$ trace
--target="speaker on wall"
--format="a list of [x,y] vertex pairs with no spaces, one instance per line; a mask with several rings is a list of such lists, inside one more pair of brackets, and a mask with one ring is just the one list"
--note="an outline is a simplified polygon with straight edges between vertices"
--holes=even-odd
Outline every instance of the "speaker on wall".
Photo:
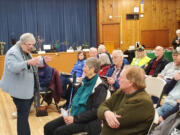
[[126,14],[126,20],[139,20],[139,14]]

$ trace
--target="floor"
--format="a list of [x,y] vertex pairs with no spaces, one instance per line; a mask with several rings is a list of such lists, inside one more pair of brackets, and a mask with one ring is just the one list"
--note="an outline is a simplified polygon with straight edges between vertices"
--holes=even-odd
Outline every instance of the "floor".
[[[14,118],[12,117],[12,113],[16,111],[15,105],[13,103],[12,99],[8,94],[4,92],[0,89],[0,135],[17,135],[16,130],[17,126],[16,122],[17,122],[16,118]],[[31,131],[31,135],[44,135],[43,132],[43,126],[48,122],[60,116],[60,113],[58,113],[56,108],[55,105],[51,104],[52,105],[48,106],[48,116],[40,117],[36,117],[35,114],[35,109],[33,109],[29,116],[29,120]],[[65,101],[61,101],[59,105],[61,105],[65,103]]]

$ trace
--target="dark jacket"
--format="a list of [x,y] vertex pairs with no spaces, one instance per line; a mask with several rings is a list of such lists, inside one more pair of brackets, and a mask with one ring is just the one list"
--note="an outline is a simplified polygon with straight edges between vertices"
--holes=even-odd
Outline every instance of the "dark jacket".
[[[157,76],[164,68],[169,62],[164,56],[159,60],[159,61],[155,70],[155,72],[153,76],[153,77],[157,77]],[[151,69],[153,62],[157,59],[155,58],[151,60],[148,65],[146,69],[145,70],[146,74],[148,75]]]
[[[116,91],[119,87],[120,88],[118,79],[123,68],[125,64],[123,62],[121,69],[121,70],[117,75],[117,79],[116,79],[114,84],[113,85],[113,86]],[[106,75],[107,77],[111,77],[112,76],[115,69],[115,65],[111,66],[109,70],[108,70]]]
[[99,106],[106,98],[107,94],[107,90],[108,88],[106,84],[102,83],[100,84],[96,87],[94,92],[89,98],[87,102],[87,109],[86,111],[81,113],[78,115],[74,116],[74,122],[77,123],[86,123],[84,124],[88,123],[88,135],[98,135],[100,133],[101,129],[101,122],[102,121],[98,120],[97,115],[97,110]]
[[60,97],[61,97],[63,93],[62,88],[62,84],[59,76],[59,72],[55,69],[53,69],[53,71],[52,78],[50,82],[49,87],[52,91],[53,95],[51,96],[53,96],[56,103],[59,103],[60,99]]
[[38,67],[38,73],[40,85],[42,87],[48,87],[52,77],[52,73],[53,69],[46,64],[42,67]]
[[172,44],[175,50],[176,48],[176,47],[180,46],[180,42],[179,44],[176,43],[176,39],[177,41],[178,39],[177,35],[172,42]]

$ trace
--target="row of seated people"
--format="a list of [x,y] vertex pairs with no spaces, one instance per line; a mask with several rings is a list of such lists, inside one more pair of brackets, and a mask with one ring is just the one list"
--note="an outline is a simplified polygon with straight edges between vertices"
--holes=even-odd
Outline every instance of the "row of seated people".
[[[147,75],[155,77],[161,77],[165,79],[172,79],[175,74],[175,73],[179,71],[178,64],[178,60],[176,57],[176,52],[173,53],[173,56],[174,62],[170,62],[163,56],[164,52],[164,51],[163,47],[159,46],[158,45],[155,49],[155,58],[151,60],[150,58],[145,55],[146,54],[143,46],[139,46],[136,50],[136,57],[132,59],[131,65],[134,65],[140,67],[144,69]],[[118,79],[120,73],[123,68],[123,66],[129,64],[127,60],[123,58],[123,54],[121,50],[114,50],[112,54],[112,59],[111,57],[107,51],[106,52],[105,46],[101,45],[98,48],[98,52],[96,48],[91,48],[89,53],[90,57],[94,57],[99,58],[101,62],[102,60],[101,68],[99,72],[100,77],[101,76],[105,76],[107,77],[107,81],[110,86],[110,89],[112,93],[117,89],[119,88]],[[63,80],[63,89],[65,94],[65,98],[69,100],[69,92],[67,89],[67,84],[71,84],[70,80],[69,82],[69,77],[73,77],[71,76],[61,75],[61,80]],[[84,63],[84,59],[80,60],[78,58],[78,60],[74,66],[72,73],[75,71],[77,72],[77,77],[82,77],[83,75],[83,64],[77,64],[81,62],[78,61],[82,61],[81,63]],[[155,103],[159,99],[154,98],[153,99]],[[112,64],[109,64],[109,60],[110,62]],[[166,64],[168,66],[165,68]],[[83,55],[83,52],[80,54]],[[71,87],[68,88],[71,89]],[[78,56],[79,58],[79,53]]]
[[[113,51],[112,56],[112,60],[113,58],[114,65],[110,67],[111,66],[107,66],[111,68],[107,70],[107,69],[106,67],[107,74],[106,72],[106,76],[108,76],[108,72],[109,72],[112,74],[108,77],[109,81],[108,79],[108,83],[110,86],[110,90],[113,92],[119,88],[120,87],[118,81],[119,75],[123,68],[123,55],[122,51],[118,50],[114,50],[116,51]],[[173,54],[173,56],[176,56],[172,58],[176,58],[174,60],[175,63],[176,61],[178,65],[178,59],[176,59],[179,53],[177,52],[179,51],[174,51]],[[161,47],[156,47],[155,51],[155,55],[157,50],[157,53],[158,51],[162,53],[159,53],[159,54],[163,54],[163,48]],[[162,70],[164,66],[169,62],[165,60],[166,63],[161,63],[163,64],[158,67],[162,67],[158,69],[161,70]],[[141,53],[145,50],[140,47],[141,48],[138,48],[137,52],[141,52]],[[102,59],[103,55],[106,56],[108,56],[104,54],[100,54],[99,57],[100,61]],[[151,62],[151,67],[152,65],[157,66],[157,62]],[[156,68],[152,69],[152,68],[150,69],[155,71],[152,72],[151,70],[151,73],[155,72]],[[121,69],[119,71],[118,67],[120,64]],[[157,57],[153,60],[155,61],[156,58],[157,60],[159,55],[157,55]],[[113,77],[113,73],[116,78],[115,80]],[[163,55],[161,55],[161,58],[163,58]],[[152,73],[151,75],[153,76]],[[172,75],[172,77],[171,80],[173,77]],[[101,69],[100,71],[102,71]],[[143,67],[144,69],[144,66]]]
[[[82,81],[82,84],[74,96],[72,101],[71,108],[68,109],[68,115],[56,119],[47,123],[44,127],[44,135],[57,135],[61,134],[68,135],[80,132],[88,132],[89,135],[100,135],[98,134],[107,135],[112,134],[117,135],[121,134],[125,135],[131,134],[135,135],[142,134],[146,134],[153,120],[154,116],[154,110],[152,101],[149,95],[144,91],[145,85],[145,74],[142,68],[131,66],[124,66],[118,78],[118,81],[120,85],[120,89],[118,90],[109,98],[110,93],[108,89],[108,85],[101,80],[98,74],[100,67],[100,61],[96,58],[88,58],[85,62],[83,70],[85,76]],[[103,127],[101,127],[102,123],[103,120]]]

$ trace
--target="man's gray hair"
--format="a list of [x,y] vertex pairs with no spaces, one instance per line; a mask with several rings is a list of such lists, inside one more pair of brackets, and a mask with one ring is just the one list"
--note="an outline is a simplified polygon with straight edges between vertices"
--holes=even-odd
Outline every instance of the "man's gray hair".
[[28,42],[33,42],[35,45],[36,41],[34,35],[31,33],[25,33],[21,35],[20,38],[20,42],[24,44]]
[[87,65],[90,69],[93,68],[94,68],[94,72],[97,73],[98,73],[98,72],[100,68],[100,62],[97,58],[91,57],[89,58],[85,61],[85,65],[86,63]]
[[123,52],[120,50],[113,50],[112,54],[115,53],[119,54],[117,55],[123,57]]
[[107,54],[105,53],[103,53],[99,55],[101,66],[103,65],[107,65],[111,64],[111,63]]
[[155,49],[160,48],[164,51],[164,48],[161,46],[156,46]]
[[98,50],[99,54],[102,50],[106,50],[106,49],[105,45],[101,44],[98,46]]
[[93,47],[91,47],[90,50],[91,51],[97,52],[97,48]]

